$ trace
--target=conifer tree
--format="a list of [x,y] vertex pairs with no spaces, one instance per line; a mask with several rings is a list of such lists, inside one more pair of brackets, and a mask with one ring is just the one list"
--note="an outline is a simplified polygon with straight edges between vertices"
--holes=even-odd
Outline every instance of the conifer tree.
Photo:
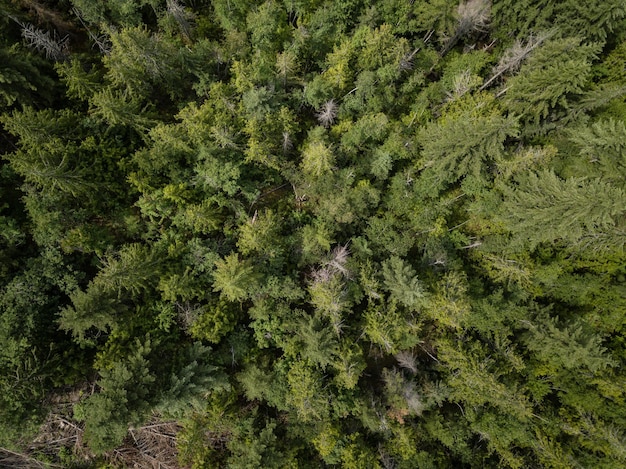
[[494,2],[493,11],[495,24],[499,25],[500,35],[509,34],[526,34],[543,30],[556,26],[565,35],[582,35],[587,39],[605,41],[612,31],[619,30],[626,15],[626,10],[620,0],[594,0],[581,4],[573,0],[564,0],[542,3],[538,0],[525,0],[520,2],[509,0]]
[[332,148],[321,139],[322,132],[314,131],[311,140],[303,150],[301,167],[304,173],[313,178],[319,178],[330,173],[334,167],[335,163],[335,157]]
[[534,352],[534,356],[538,359],[547,362],[547,366],[558,372],[564,369],[575,369],[581,367],[587,367],[591,372],[596,373],[608,367],[616,366],[618,364],[606,353],[606,349],[602,345],[602,339],[583,325],[582,321],[577,321],[572,324],[558,324],[562,322],[555,317],[539,317],[534,321],[530,321],[526,325],[531,335],[526,339],[527,347]]
[[222,293],[228,299],[232,301],[241,301],[250,297],[256,288],[259,277],[253,265],[249,262],[244,260],[240,260],[236,252],[231,254],[215,263],[216,269],[214,273],[214,290]]
[[[626,303],[624,157],[626,138],[624,119],[626,11],[623,0],[422,0],[418,1],[140,0],[0,3],[0,444],[33,466],[93,466],[167,464],[178,447],[180,464],[192,467],[320,467],[371,468],[624,467],[625,390],[623,338]],[[165,458],[141,438],[154,428],[136,429],[156,413],[172,420]],[[43,53],[27,53],[20,24],[29,42]],[[0,448],[0,465],[12,462]]]
[[127,433],[129,426],[141,424],[146,417],[150,407],[150,400],[154,398],[152,386],[156,378],[149,368],[149,363],[146,357],[151,353],[151,344],[148,340],[143,344],[138,341],[130,354],[124,360],[113,363],[110,369],[100,370],[101,378],[98,383],[101,392],[93,394],[80,404],[76,410],[79,420],[85,421],[85,436],[91,448],[97,452],[103,452],[118,446]]
[[601,180],[580,178],[561,179],[554,172],[545,171],[537,174],[533,173],[519,177],[519,184],[517,188],[507,190],[505,202],[502,207],[501,217],[508,225],[513,233],[515,242],[527,244],[532,249],[542,242],[554,242],[560,239],[571,244],[573,249],[585,248],[602,252],[622,252],[624,245],[623,228],[621,224],[621,216],[624,211],[626,197],[621,189]]
[[[418,136],[418,140],[422,146],[423,164],[424,170],[421,177],[429,188],[428,194],[434,196],[451,184],[466,176],[481,178],[486,177],[486,167],[504,157],[504,143],[507,138],[517,136],[519,131],[516,117],[504,117],[493,111],[476,115],[477,107],[431,124],[421,130]],[[478,106],[486,105],[479,102]]]
[[315,316],[300,319],[296,324],[296,334],[301,343],[300,350],[303,358],[325,369],[327,365],[334,361],[335,356],[338,352],[337,342],[335,336],[330,328],[324,324],[320,319]]
[[582,39],[574,37],[549,40],[534,51],[530,58],[520,69],[518,74],[507,81],[506,93],[504,97],[506,108],[529,122],[537,124],[559,108],[567,111],[571,106],[572,98],[582,94],[588,84],[591,72],[591,63],[600,49],[598,44],[589,44],[583,43]]
[[389,260],[383,263],[383,271],[384,284],[391,293],[391,297],[405,306],[411,309],[416,308],[424,297],[425,293],[417,277],[413,268],[400,258],[396,256],[392,256]]
[[599,166],[599,170],[602,174],[603,178],[612,180],[617,183],[626,173],[626,125],[621,121],[616,121],[612,119],[607,120],[595,122],[591,125],[569,131],[570,139],[579,147],[580,155],[588,160],[594,166]]
[[5,112],[14,107],[22,108],[35,105],[49,105],[52,101],[52,92],[55,88],[55,82],[43,73],[37,60],[30,55],[14,46],[10,48],[3,45],[0,48],[0,111]]

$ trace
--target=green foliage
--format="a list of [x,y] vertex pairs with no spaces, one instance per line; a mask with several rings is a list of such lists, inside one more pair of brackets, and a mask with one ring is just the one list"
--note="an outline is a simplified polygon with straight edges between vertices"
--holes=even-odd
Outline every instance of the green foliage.
[[200,315],[194,320],[189,329],[189,333],[195,338],[205,340],[212,343],[219,343],[222,338],[234,329],[241,315],[240,309],[234,304],[222,299],[221,299],[202,308],[203,312],[196,312],[194,313]]
[[298,348],[302,357],[319,366],[323,369],[332,362],[334,358],[339,352],[336,338],[331,329],[323,324],[317,317],[310,317],[304,318],[296,324],[296,334],[301,344]]
[[102,332],[108,331],[116,327],[122,315],[128,311],[128,305],[124,303],[123,299],[129,296],[136,296],[150,287],[152,282],[156,280],[162,260],[158,258],[158,254],[139,244],[133,244],[124,247],[115,255],[111,254],[102,260],[102,268],[97,275],[89,284],[86,290],[76,289],[70,296],[73,305],[65,307],[61,312],[59,322],[61,329],[72,332],[78,341],[82,342],[86,340],[90,329]]
[[92,95],[101,89],[101,80],[97,70],[86,71],[79,59],[75,58],[70,61],[57,63],[55,67],[61,78],[65,83],[68,97],[70,97],[85,101]]
[[135,25],[140,23],[142,19],[142,11],[147,6],[154,8],[159,4],[154,0],[142,0],[138,2],[129,0],[114,0],[104,4],[94,0],[72,0],[72,4],[77,8],[81,16],[88,22],[97,24],[104,23],[112,23],[115,25]]
[[387,261],[383,263],[383,271],[384,284],[391,293],[391,297],[399,302],[408,308],[415,308],[424,297],[424,293],[423,288],[420,284],[412,267],[398,257],[394,256]]
[[258,281],[258,274],[255,270],[254,266],[249,262],[244,260],[240,260],[236,253],[232,253],[223,259],[218,260],[215,264],[216,268],[214,274],[214,290],[222,293],[225,297],[231,301],[241,301],[249,297],[255,289]]
[[538,174],[530,173],[520,178],[517,188],[508,190],[502,209],[502,216],[518,241],[524,240],[532,248],[542,242],[554,242],[560,239],[569,243],[573,250],[581,245],[595,251],[622,251],[624,246],[620,220],[626,198],[621,189],[599,179],[571,178],[564,180],[548,170]]
[[614,366],[618,364],[606,354],[606,350],[602,345],[601,337],[596,336],[579,321],[570,325],[560,325],[556,317],[549,318],[537,318],[536,324],[528,323],[530,335],[526,340],[528,348],[534,352],[537,359],[548,362],[548,366],[557,371],[561,369],[575,369],[581,367],[585,367],[595,373],[607,367]]
[[431,30],[443,33],[448,33],[454,23],[454,11],[458,5],[458,2],[450,0],[432,0],[421,2],[406,3],[395,0],[388,2],[383,2],[377,6],[381,11],[384,19],[387,24],[394,25],[394,29],[401,33],[415,32],[424,34]]
[[26,181],[34,185],[43,192],[59,191],[70,194],[75,197],[84,196],[98,186],[89,170],[89,164],[93,165],[94,161],[87,161],[98,154],[97,144],[94,138],[84,137],[81,132],[80,117],[71,111],[56,112],[48,110],[38,112],[31,108],[27,108],[22,111],[3,116],[2,121],[7,131],[20,138],[20,149],[6,156],[15,172],[24,177]]
[[125,436],[130,425],[138,425],[146,418],[150,406],[149,402],[152,392],[152,385],[157,378],[149,371],[149,364],[146,358],[151,351],[151,345],[149,339],[143,344],[138,341],[133,350],[124,360],[113,363],[109,368],[100,371],[101,378],[98,383],[101,391],[90,396],[75,409],[78,419],[85,421],[85,437],[91,448],[97,452],[103,452],[111,449],[119,445]]
[[[3,345],[0,354],[0,413],[3,423],[9,427],[13,425],[17,431],[21,426],[21,420],[25,423],[23,430],[27,430],[31,423],[41,413],[40,403],[51,386],[63,384],[67,380],[75,379],[74,361],[70,357],[73,348],[62,335],[50,326],[49,317],[53,316],[63,296],[74,286],[75,280],[71,272],[64,265],[61,255],[57,252],[50,250],[37,257],[22,259],[23,265],[9,277],[3,277],[0,292],[0,340]],[[66,363],[61,362],[62,354],[67,354],[68,359]]]
[[281,222],[275,213],[269,210],[261,214],[255,213],[254,217],[241,227],[238,244],[241,253],[245,255],[254,252],[270,258],[276,258],[281,252],[281,248],[279,244]]
[[239,0],[233,1],[221,0],[217,0],[213,2],[216,18],[219,22],[220,26],[227,31],[235,29],[244,30],[246,15],[262,2],[259,0]]
[[117,291],[119,296],[123,290],[136,294],[148,287],[150,281],[158,277],[159,273],[159,268],[162,262],[160,255],[156,250],[151,250],[146,246],[136,244],[132,244],[123,247],[118,253],[108,256],[102,260],[102,266],[98,275],[93,282],[94,285],[101,285],[104,290],[113,292]]
[[543,2],[539,0],[529,0],[519,1],[505,0],[495,3],[493,8],[494,22],[502,34],[526,35],[530,32],[535,32],[556,26],[566,35],[581,35],[592,40],[606,40],[613,32],[621,30],[626,13],[624,6],[620,1],[614,0],[605,1],[601,0],[593,0],[582,4],[573,0],[558,0],[550,2]]
[[479,407],[488,405],[496,407],[502,412],[522,421],[526,421],[532,416],[532,410],[527,398],[512,384],[506,385],[499,380],[499,373],[492,369],[493,361],[487,357],[482,357],[474,353],[465,353],[450,344],[441,343],[441,356],[447,367],[454,372],[447,380],[453,391],[452,398],[465,402],[468,406]]
[[288,459],[280,447],[280,441],[275,433],[276,423],[271,422],[261,429],[256,429],[246,425],[240,430],[242,434],[236,439],[232,440],[229,446],[231,454],[228,460],[228,467],[245,469],[256,467],[284,467],[288,463]]
[[278,2],[270,0],[263,3],[253,10],[249,12],[246,19],[247,27],[251,34],[250,40],[259,50],[272,56],[281,50],[284,42],[287,40],[289,33],[286,11],[282,5]]
[[138,99],[130,97],[128,93],[120,91],[114,91],[108,88],[92,95],[90,101],[92,108],[92,115],[111,126],[117,126],[117,125],[134,127],[139,131],[144,131],[149,129],[154,123],[150,118],[146,117],[146,108],[142,107],[141,103]]
[[[74,1],[0,4],[0,445],[31,462],[63,467],[172,465],[174,442],[183,467],[323,467],[370,468],[623,467],[625,462],[626,393],[624,319],[626,305],[624,72],[626,11],[622,0],[506,0],[330,1],[322,0]],[[51,60],[24,52],[23,38],[31,45],[38,39],[59,38],[65,49]],[[158,435],[149,419],[165,419],[179,434]]]
[[306,361],[299,360],[292,364],[288,372],[287,379],[289,387],[289,393],[287,397],[287,402],[294,410],[299,419],[304,422],[309,422],[318,421],[328,417],[329,411],[329,394],[322,389],[323,375],[315,369],[308,365]]
[[335,158],[331,147],[323,141],[323,128],[319,127],[311,131],[310,140],[303,150],[301,167],[305,174],[314,178],[319,178],[328,174],[333,170],[335,162]]
[[310,301],[313,306],[322,314],[334,318],[339,318],[342,312],[350,305],[346,294],[345,285],[338,273],[322,269],[317,275],[313,282],[309,287]]
[[584,44],[580,38],[569,37],[549,41],[537,49],[520,69],[519,73],[507,81],[507,88],[505,98],[506,107],[511,112],[532,123],[538,123],[549,116],[557,108],[568,110],[571,106],[572,98],[582,93],[588,85],[591,74],[592,67],[591,63],[601,48],[596,44]]
[[51,91],[56,87],[55,82],[44,73],[45,69],[39,60],[15,46],[10,48],[0,47],[0,84],[0,111],[5,112],[13,108],[22,108],[35,105],[49,105],[52,101]]
[[617,182],[625,173],[626,141],[626,127],[623,121],[608,120],[595,122],[590,126],[579,128],[570,132],[570,140],[578,146],[580,150],[580,155],[590,162],[594,166],[599,168],[595,169],[600,172],[604,179]]
[[173,369],[166,383],[166,387],[158,396],[158,403],[155,410],[168,417],[180,419],[189,414],[190,410],[198,411],[204,407],[204,397],[209,393],[229,389],[226,378],[218,367],[211,364],[212,354],[212,349],[203,345],[198,341],[183,348],[172,364]]
[[160,411],[168,417],[184,417],[192,408],[201,409],[202,396],[213,390],[226,387],[224,378],[217,372],[218,368],[208,363],[211,350],[197,342],[182,349],[182,353],[173,360],[167,360],[175,368],[165,379],[161,376],[158,369],[163,363],[156,365],[152,342],[148,336],[143,343],[138,339],[123,358],[107,363],[101,364],[100,377],[98,384],[99,392],[92,394],[82,401],[74,408],[75,416],[85,424],[85,437],[91,449],[96,452],[101,453],[112,449],[119,445],[130,427],[140,425],[148,418],[151,411]]
[[372,343],[378,345],[383,350],[389,353],[396,353],[402,350],[408,349],[416,345],[420,340],[418,333],[420,329],[420,324],[415,314],[407,312],[393,301],[387,304],[380,304],[372,302],[365,313],[365,321],[364,332]]
[[451,184],[456,182],[464,176],[485,177],[488,166],[500,160],[504,155],[504,143],[507,138],[518,135],[517,119],[513,117],[504,117],[494,112],[476,115],[479,109],[487,104],[479,101],[474,108],[441,120],[422,129],[417,137],[423,148],[423,179],[428,185],[428,194],[434,196]]
[[150,91],[148,85],[169,84],[169,89],[173,89],[175,82],[180,76],[182,61],[184,52],[178,50],[171,42],[152,34],[144,26],[134,28],[124,28],[120,32],[111,35],[112,52],[103,59],[107,69],[107,77],[113,85],[119,89],[124,90],[131,96],[143,97]]

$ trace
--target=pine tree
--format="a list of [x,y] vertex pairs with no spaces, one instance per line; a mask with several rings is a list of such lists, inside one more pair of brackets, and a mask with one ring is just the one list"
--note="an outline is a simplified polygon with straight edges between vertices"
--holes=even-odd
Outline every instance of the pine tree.
[[599,166],[599,170],[605,180],[617,182],[626,175],[626,126],[624,122],[610,119],[595,122],[590,126],[573,129],[568,132],[571,141],[577,145],[581,156],[587,159],[594,166]]
[[529,350],[533,351],[533,357],[546,363],[547,367],[556,373],[566,369],[572,370],[585,367],[595,374],[606,368],[617,366],[617,362],[608,355],[606,348],[602,346],[602,338],[594,333],[579,320],[571,324],[563,323],[558,317],[540,316],[534,320],[526,322],[525,326],[530,331],[525,341]]
[[310,366],[307,361],[299,360],[291,364],[287,376],[287,380],[289,387],[289,393],[287,396],[287,402],[294,410],[303,422],[312,422],[322,420],[328,417],[330,410],[329,393],[323,389],[323,375],[316,369]]
[[492,74],[479,89],[479,92],[487,88],[493,83],[500,79],[505,75],[515,73],[526,59],[531,55],[533,51],[544,43],[548,39],[555,34],[552,30],[544,33],[535,35],[531,34],[525,42],[517,39],[512,46],[504,51],[498,63],[492,70]]
[[532,173],[520,177],[518,187],[507,189],[505,201],[501,208],[500,217],[513,233],[515,242],[526,244],[532,249],[542,242],[553,242],[560,240],[570,243],[573,249],[588,249],[601,252],[621,252],[624,247],[624,236],[621,220],[626,202],[626,196],[621,189],[599,179],[571,178],[564,180],[551,171],[545,171],[538,173]]
[[91,108],[91,114],[95,117],[105,122],[110,126],[127,126],[135,129],[140,132],[144,132],[150,129],[157,122],[150,118],[149,110],[149,106],[142,105],[141,100],[131,98],[128,93],[121,91],[117,91],[110,88],[107,88],[92,94],[89,100]]
[[59,322],[62,329],[72,332],[78,342],[89,342],[91,333],[95,331],[104,332],[109,332],[117,326],[119,320],[129,308],[127,301],[130,297],[137,296],[143,291],[151,287],[159,274],[159,268],[162,262],[157,253],[139,244],[125,246],[115,255],[111,254],[102,260],[102,268],[90,283],[85,290],[77,289],[70,296],[72,305],[62,309]]
[[509,111],[518,115],[528,122],[538,124],[549,116],[558,108],[568,111],[575,96],[583,94],[588,84],[591,74],[592,61],[596,56],[600,49],[597,44],[584,44],[580,38],[569,37],[561,39],[554,39],[546,42],[536,50],[521,68],[518,74],[507,81],[506,93],[504,99],[506,107]]
[[84,66],[78,59],[74,58],[71,60],[57,64],[55,68],[66,85],[68,96],[82,100],[87,100],[102,87],[100,75],[94,66],[91,71],[86,71]]
[[295,333],[301,345],[298,347],[301,351],[302,358],[315,364],[324,369],[334,360],[339,351],[336,337],[332,330],[321,321],[319,317],[313,316],[301,318],[295,325]]
[[243,300],[250,297],[257,287],[259,276],[250,262],[244,260],[240,260],[238,254],[232,253],[223,259],[218,260],[215,264],[216,268],[214,272],[214,290],[220,292],[228,299],[235,302]]
[[246,469],[254,467],[286,467],[292,460],[289,456],[288,448],[283,448],[285,441],[276,435],[278,424],[270,419],[263,428],[254,428],[251,419],[244,422],[240,422],[236,430],[239,438],[233,439],[229,442],[228,448],[231,453],[227,461],[228,467],[235,469]]
[[418,334],[422,325],[416,315],[412,312],[407,312],[393,300],[387,303],[377,301],[370,301],[368,306],[364,314],[364,326],[363,331],[371,343],[379,346],[381,350],[389,354],[393,354],[411,348],[421,341]]
[[290,29],[285,9],[280,3],[273,1],[266,1],[248,13],[246,19],[246,28],[249,32],[251,36],[250,40],[258,49],[262,54],[272,57],[281,50],[289,35]]
[[211,364],[212,349],[203,345],[199,342],[195,342],[183,349],[173,362],[172,371],[165,384],[165,389],[158,397],[157,411],[171,418],[184,418],[192,411],[201,409],[203,405],[203,398],[209,393],[228,388],[228,382],[217,366]]
[[322,140],[322,131],[313,131],[310,138],[302,152],[302,161],[301,166],[304,174],[314,179],[322,177],[330,173],[334,168],[336,160],[331,147]]
[[70,332],[77,343],[86,344],[90,343],[103,332],[108,332],[117,325],[119,319],[128,308],[108,292],[97,286],[92,286],[86,291],[76,290],[70,297],[72,304],[61,309],[59,317],[59,327],[63,330]]
[[102,266],[98,274],[91,283],[95,286],[101,287],[105,291],[121,295],[122,291],[127,291],[133,294],[137,294],[141,291],[149,288],[151,282],[158,278],[160,272],[159,269],[165,259],[161,258],[158,248],[152,249],[144,245],[136,244],[131,244],[122,247],[118,253],[110,255],[102,259]]
[[51,104],[56,83],[43,72],[40,62],[29,54],[15,47],[0,46],[0,111],[4,112],[16,107],[21,108],[36,105],[46,105]]
[[383,271],[384,284],[391,294],[391,298],[399,302],[410,309],[416,309],[425,296],[425,292],[419,281],[413,268],[400,258],[396,256],[392,256],[388,261],[383,262]]
[[453,399],[463,402],[469,407],[480,408],[486,406],[492,406],[498,409],[500,413],[511,416],[523,422],[528,421],[532,415],[532,408],[528,399],[520,389],[512,383],[503,383],[500,377],[509,370],[499,370],[497,364],[481,349],[485,346],[474,342],[474,351],[464,350],[459,347],[446,342],[439,342],[438,359],[447,366],[451,373],[448,377],[446,383],[451,389]]
[[227,299],[221,298],[217,301],[213,301],[206,305],[202,305],[195,309],[190,320],[188,331],[192,337],[214,343],[219,343],[223,337],[233,331],[241,317],[241,308]]
[[183,48],[179,49],[176,45],[165,38],[150,33],[146,27],[137,27],[133,28],[124,28],[118,32],[111,34],[112,49],[110,54],[102,58],[107,71],[106,77],[116,89],[123,91],[131,98],[144,98],[151,92],[153,87],[164,86],[173,95],[178,95],[183,92],[181,80],[187,72],[186,61],[189,51]]
[[282,250],[279,243],[281,226],[282,222],[273,211],[269,210],[262,213],[255,212],[254,216],[246,223],[241,227],[238,242],[238,247],[243,255],[247,255],[254,252],[270,258],[274,258],[280,255]]
[[565,36],[582,35],[585,39],[605,41],[612,32],[620,29],[621,22],[626,16],[626,9],[620,0],[592,0],[583,4],[574,0],[560,0],[552,2],[542,2],[538,0],[526,0],[522,1],[504,0],[493,3],[494,24],[498,26],[500,36],[522,35],[548,29],[556,26]]
[[[72,273],[67,269],[59,252],[48,250],[33,258],[26,253],[8,275],[0,275],[0,341],[3,345],[0,350],[0,428],[4,434],[0,437],[1,445],[8,445],[10,438],[33,430],[32,425],[36,425],[45,409],[43,400],[50,389],[74,377],[76,362],[73,356],[74,346],[65,336],[57,331],[53,318],[62,299],[75,282]],[[67,358],[61,361],[63,354]]]
[[74,409],[78,419],[85,421],[85,431],[84,436],[92,450],[99,453],[112,449],[119,445],[127,433],[129,426],[141,424],[148,414],[154,394],[153,385],[156,378],[149,368],[147,357],[152,350],[149,338],[144,344],[137,340],[134,348],[124,360],[112,363],[110,368],[100,371],[101,378],[98,382],[99,392],[90,396]]
[[422,154],[424,170],[420,176],[429,190],[429,196],[434,197],[441,191],[465,176],[472,176],[476,178],[485,178],[488,165],[498,161],[504,157],[504,143],[507,138],[517,136],[519,132],[517,117],[504,117],[493,111],[480,112],[485,103],[477,102],[477,107],[430,124],[419,132],[418,139],[423,148]]
[[104,4],[100,2],[92,0],[72,0],[72,3],[78,11],[78,13],[86,22],[96,24],[112,24],[116,26],[123,25],[136,25],[140,23],[142,19],[142,9],[149,4],[153,9],[158,4],[153,0],[142,0],[138,1],[124,0],[113,0]]

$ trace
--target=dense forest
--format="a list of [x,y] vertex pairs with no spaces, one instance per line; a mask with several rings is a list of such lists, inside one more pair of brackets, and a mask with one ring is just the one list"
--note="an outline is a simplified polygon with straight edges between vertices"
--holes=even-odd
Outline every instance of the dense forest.
[[0,0],[0,467],[33,468],[471,468],[626,468],[626,23],[626,0],[213,0]]

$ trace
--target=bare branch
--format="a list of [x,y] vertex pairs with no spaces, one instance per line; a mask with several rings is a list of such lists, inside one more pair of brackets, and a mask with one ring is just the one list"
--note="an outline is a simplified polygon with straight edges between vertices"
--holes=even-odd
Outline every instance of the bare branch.
[[95,35],[86,24],[82,16],[82,14],[78,8],[73,8],[72,11],[76,16],[94,43],[98,48],[103,55],[109,55],[112,48],[112,44],[108,35],[104,34],[99,35]]
[[529,56],[532,51],[538,47],[550,37],[554,34],[554,31],[549,31],[540,35],[536,36],[531,35],[524,45],[519,39],[508,49],[503,54],[499,62],[494,68],[491,76],[478,90],[482,91],[491,85],[496,80],[504,74],[516,71],[524,60]]
[[410,53],[405,54],[400,61],[399,65],[399,69],[402,71],[407,71],[412,70],[413,66],[413,59],[416,54],[421,50],[421,48],[417,48]]
[[195,15],[191,12],[185,9],[184,5],[177,0],[167,0],[167,9],[168,13],[178,24],[182,33],[187,39],[191,39],[193,26],[193,22]]
[[417,366],[417,356],[413,352],[409,351],[402,351],[395,355],[396,360],[397,360],[400,367],[407,369],[416,375],[418,371]]
[[336,103],[331,99],[323,104],[322,108],[315,114],[320,124],[324,125],[326,127],[330,127],[334,123],[337,116],[338,107]]
[[67,35],[60,39],[55,31],[52,35],[49,31],[42,30],[29,23],[19,23],[22,29],[21,34],[25,41],[27,46],[41,53],[45,54],[46,58],[56,61],[62,61],[66,59],[68,55],[68,48],[69,38]]
[[490,18],[491,0],[469,0],[460,3],[457,9],[457,24],[454,35],[448,40],[441,55],[444,55],[452,49],[462,37],[472,33],[485,33],[489,24]]

